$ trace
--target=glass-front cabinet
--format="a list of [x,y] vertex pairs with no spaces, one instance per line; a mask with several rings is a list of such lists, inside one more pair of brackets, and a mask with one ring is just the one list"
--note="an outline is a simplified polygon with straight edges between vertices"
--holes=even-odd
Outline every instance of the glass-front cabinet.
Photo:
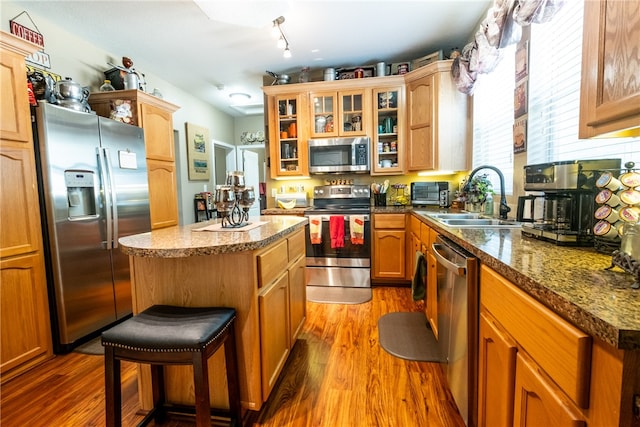
[[370,108],[369,91],[365,89],[332,92],[311,92],[309,97],[311,105],[311,116],[312,120],[310,132],[312,138],[320,138],[362,136],[366,136]]
[[402,86],[373,89],[373,118],[374,122],[372,144],[372,175],[390,175],[403,173],[405,149],[404,144],[404,108],[404,90]]
[[271,173],[272,178],[287,176],[308,176],[308,168],[307,137],[304,117],[306,108],[305,97],[300,94],[291,94],[269,97],[269,107],[272,112],[269,124],[269,138]]

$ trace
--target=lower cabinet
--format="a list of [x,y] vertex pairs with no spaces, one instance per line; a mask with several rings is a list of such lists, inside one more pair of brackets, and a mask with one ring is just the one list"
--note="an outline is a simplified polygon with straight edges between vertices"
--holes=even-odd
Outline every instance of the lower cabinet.
[[392,279],[405,280],[406,272],[406,262],[405,258],[406,254],[406,241],[405,220],[406,214],[374,214],[373,247],[373,258],[374,262],[373,271],[373,279]]
[[289,313],[289,274],[286,270],[274,283],[261,293],[258,297],[260,316],[261,357],[262,361],[262,388],[263,396],[268,396],[277,380],[286,360],[290,350]]
[[305,273],[306,259],[304,251],[304,232],[302,230],[287,239],[273,245],[257,257],[259,280],[258,306],[259,310],[262,393],[265,400],[269,395],[306,320],[306,277]]

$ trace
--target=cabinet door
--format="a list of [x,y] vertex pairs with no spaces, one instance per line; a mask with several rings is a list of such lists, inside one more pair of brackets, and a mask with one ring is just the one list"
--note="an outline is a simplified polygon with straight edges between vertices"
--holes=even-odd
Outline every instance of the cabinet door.
[[427,268],[426,291],[426,312],[429,323],[436,339],[438,338],[438,294],[437,271],[437,261],[434,255],[429,250],[426,254]]
[[176,172],[174,163],[154,160],[147,160],[149,191],[151,228],[155,229],[178,225],[177,189]]
[[140,126],[144,128],[146,153],[147,159],[167,161],[175,161],[173,133],[172,112],[168,111],[155,106],[139,103],[141,121]]
[[[33,152],[31,146],[19,147],[23,144],[7,143],[2,139],[0,149],[0,182],[2,186],[0,193],[0,204],[2,208],[0,212],[0,256],[4,257],[38,251],[41,247],[41,232],[39,207]],[[11,144],[18,145],[16,149]]]
[[433,128],[433,119],[434,76],[430,75],[410,83],[408,86],[407,105],[408,113],[408,134],[409,132],[407,151],[407,170],[411,171],[418,170],[433,170],[436,166],[434,151]]
[[334,137],[338,135],[339,125],[336,117],[338,105],[337,92],[313,92],[309,94],[310,100],[311,119],[310,130],[311,137],[316,138],[321,138]]
[[538,367],[521,353],[517,353],[517,361],[515,387],[514,425],[525,427],[553,426],[581,427],[586,425],[585,421],[577,410],[573,408],[569,400],[565,397],[540,374]]
[[369,125],[369,116],[368,112],[370,108],[369,96],[370,91],[361,90],[341,91],[338,94],[339,101],[338,134],[341,136],[365,136]]
[[290,315],[290,342],[292,347],[303,327],[306,317],[306,279],[305,272],[306,260],[305,256],[300,256],[298,260],[289,268],[289,293]]
[[0,115],[0,137],[4,140],[9,140],[23,142],[27,142],[31,141],[31,121],[27,119],[30,115],[27,97],[26,69],[24,60],[24,56],[17,55],[8,52],[3,49],[0,55],[0,104],[2,107],[2,111]]
[[500,329],[492,318],[483,312],[480,316],[479,329],[479,354],[478,377],[478,427],[507,427],[512,426],[513,416],[514,388],[517,348],[515,343],[508,334]]
[[0,263],[0,292],[2,297],[0,301],[0,369],[2,382],[16,375],[27,367],[32,366],[48,358],[51,352],[51,347],[49,315],[43,262],[41,254],[37,253],[3,260]]
[[262,370],[262,386],[263,396],[268,396],[273,387],[286,360],[290,349],[289,338],[289,311],[288,272],[286,271],[272,285],[260,294],[258,298],[260,318],[261,356]]
[[640,12],[640,4],[637,0],[627,1],[607,0],[609,1],[585,1],[584,12],[581,94],[579,129],[579,138],[587,138],[619,131],[615,136],[640,135],[640,82],[638,78],[638,52],[640,48],[639,26],[637,17]]
[[374,278],[397,279],[404,279],[405,275],[405,244],[406,232],[403,230],[375,230],[374,231]]
[[372,175],[391,175],[403,173],[405,151],[403,134],[404,130],[403,101],[403,89],[399,87],[381,88],[373,91],[373,105],[374,117],[372,157]]
[[308,176],[308,157],[306,139],[308,134],[305,128],[306,124],[303,118],[306,104],[300,94],[288,94],[269,98],[269,129],[270,135],[269,139],[271,178],[287,176]]

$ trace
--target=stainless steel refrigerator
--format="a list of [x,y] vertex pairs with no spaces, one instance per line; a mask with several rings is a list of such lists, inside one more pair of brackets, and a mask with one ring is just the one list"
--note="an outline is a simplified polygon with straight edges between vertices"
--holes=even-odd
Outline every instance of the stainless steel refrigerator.
[[120,251],[118,237],[150,231],[148,187],[143,129],[106,118],[53,105],[40,101],[35,109],[36,150],[40,196],[54,343],[56,352],[67,352],[105,327],[131,314],[132,306],[128,257]]

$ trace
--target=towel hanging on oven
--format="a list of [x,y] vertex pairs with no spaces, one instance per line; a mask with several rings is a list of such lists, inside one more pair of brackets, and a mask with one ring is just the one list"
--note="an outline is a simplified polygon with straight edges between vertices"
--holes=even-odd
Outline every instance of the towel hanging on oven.
[[322,244],[322,216],[309,216],[309,226],[310,240],[311,244]]
[[355,245],[359,244],[360,245],[364,244],[364,216],[360,215],[350,215],[349,220],[350,233],[350,237],[351,243]]
[[330,228],[331,248],[344,248],[344,216],[330,216]]

